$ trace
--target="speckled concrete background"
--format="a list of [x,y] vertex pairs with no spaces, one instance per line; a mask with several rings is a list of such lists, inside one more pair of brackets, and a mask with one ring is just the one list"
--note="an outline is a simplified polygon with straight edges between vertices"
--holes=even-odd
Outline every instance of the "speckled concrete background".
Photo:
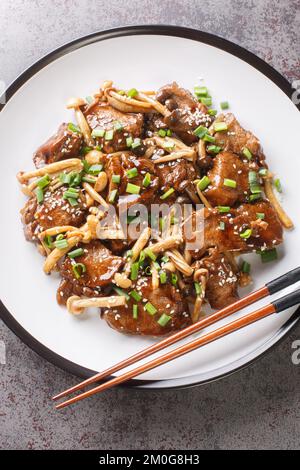
[[[299,448],[300,416],[299,378],[300,368],[291,363],[292,341],[300,338],[300,328],[262,360],[249,368],[221,381],[197,388],[176,391],[148,392],[120,389],[107,392],[61,413],[53,411],[49,398],[56,392],[74,383],[74,378],[49,364],[34,353],[1,324],[0,339],[7,344],[7,365],[0,365],[0,447],[6,449],[221,449],[227,448],[238,449],[284,449]],[[273,1],[269,0],[228,1],[162,0],[112,0],[108,2],[92,0],[0,0],[0,79],[9,83],[25,68],[49,51],[77,37],[99,30],[129,24],[161,23],[188,26],[218,34],[249,49],[270,63],[291,81],[300,77],[299,63],[300,15],[298,0]]]

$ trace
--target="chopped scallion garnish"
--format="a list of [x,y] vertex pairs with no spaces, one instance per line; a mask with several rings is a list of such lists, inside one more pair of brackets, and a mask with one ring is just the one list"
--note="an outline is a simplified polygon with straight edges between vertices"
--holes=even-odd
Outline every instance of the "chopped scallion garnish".
[[165,192],[161,197],[160,195],[160,199],[164,200],[168,198],[169,196],[173,194],[175,190],[173,189],[175,188],[171,188]]
[[141,146],[141,139],[139,138],[135,138],[131,146],[132,149],[134,149],[140,146]]
[[167,275],[165,271],[162,271],[160,274],[160,282],[161,284],[165,284],[167,281]]
[[208,176],[203,176],[197,184],[197,185],[199,189],[199,190],[203,191],[204,190],[208,187],[211,182],[211,181]]
[[105,140],[109,141],[113,140],[114,132],[114,131],[112,128],[111,130],[107,130],[105,133],[105,137],[104,135]]
[[60,249],[60,250],[64,249],[68,247],[68,241],[65,239],[56,239],[54,243],[55,248]]
[[195,135],[200,139],[201,139],[208,133],[208,129],[206,127],[199,125],[201,126],[199,126],[193,131],[194,135]]
[[123,129],[124,127],[122,123],[118,121],[117,120],[114,124],[114,129],[117,131],[119,131]]
[[117,189],[115,189],[110,192],[108,200],[110,204],[114,203],[115,199],[117,195]]
[[282,193],[282,186],[279,178],[276,178],[274,181],[274,185],[276,189],[279,193]]
[[144,178],[142,183],[144,187],[148,187],[151,183],[151,177],[150,173],[146,173],[146,174]]
[[44,193],[42,188],[38,187],[35,190],[35,192],[37,200],[38,203],[42,203],[44,199]]
[[127,300],[131,299],[130,298],[127,292],[126,292],[122,289],[116,286],[114,286],[113,289],[117,294],[121,296],[125,296],[125,299]]
[[202,291],[202,287],[199,282],[194,282],[194,285],[196,293],[197,296],[201,295]]
[[130,136],[126,138],[126,146],[130,148],[131,147],[133,142],[133,138]]
[[140,188],[141,190],[140,186],[135,185],[131,183],[128,183],[126,187],[126,192],[132,194],[139,194],[140,192]]
[[228,101],[224,101],[220,103],[220,106],[222,110],[225,110],[229,108],[229,105]]
[[209,109],[208,112],[209,115],[212,116],[216,116],[217,114],[217,110],[215,109]]
[[274,249],[260,251],[261,261],[264,263],[273,261],[278,259],[278,254],[276,248],[272,248]]
[[165,327],[169,321],[170,321],[172,317],[164,313],[163,313],[157,322],[161,327]]
[[256,217],[259,219],[263,220],[265,218],[265,214],[263,213],[256,213]]
[[69,123],[68,125],[68,129],[72,131],[73,132],[77,133],[81,133],[81,130],[78,128],[80,127],[78,127],[72,123]]
[[217,208],[220,214],[221,213],[226,213],[230,212],[231,208],[228,206],[217,206]]
[[172,273],[171,274],[171,281],[172,285],[176,285],[178,280],[178,276],[176,274]]
[[105,129],[99,128],[95,128],[94,130],[93,128],[92,134],[91,132],[92,137],[104,137],[105,133]]
[[167,134],[167,130],[163,129],[159,129],[158,134],[160,137],[165,137]]
[[119,184],[121,179],[121,176],[119,175],[112,175],[112,182],[116,184]]
[[127,96],[131,98],[132,98],[138,95],[138,93],[137,89],[133,88],[131,89],[127,92]]
[[251,237],[252,233],[252,229],[246,229],[244,232],[240,233],[240,237],[244,239],[247,239]]
[[145,248],[144,251],[145,255],[151,259],[153,261],[155,261],[157,257],[156,256],[152,251],[151,248],[147,247],[149,248]]
[[97,175],[96,176],[102,171],[103,167],[103,165],[99,164],[94,164],[89,167],[88,173],[93,175]]
[[220,146],[212,145],[210,146],[208,146],[206,150],[210,153],[218,154],[222,149]]
[[212,104],[212,98],[208,96],[204,97],[201,97],[200,99],[201,103],[205,105],[206,106],[211,106]]
[[72,268],[73,272],[77,280],[78,279],[86,272],[86,266],[82,263],[77,263],[72,266]]
[[223,231],[225,230],[225,222],[224,221],[220,221],[219,225],[219,229]]
[[138,305],[134,304],[133,307],[133,319],[137,319],[138,317]]
[[214,143],[216,139],[214,139],[216,138],[208,133],[206,133],[203,138],[203,141],[207,142]]
[[134,290],[129,293],[129,294],[135,301],[139,302],[142,298],[142,297],[139,293]]
[[238,183],[234,180],[226,178],[224,178],[224,186],[232,188],[236,188],[237,184]]
[[138,171],[137,168],[133,167],[135,168],[132,168],[128,170],[127,170],[126,174],[129,179],[136,177],[138,175]]
[[153,316],[157,311],[156,307],[152,304],[149,302],[147,302],[144,307],[144,308],[149,314]]
[[249,160],[253,159],[252,158],[252,154],[248,148],[247,147],[243,147],[245,148],[242,151],[243,155]]
[[136,262],[132,264],[131,269],[131,280],[136,280],[138,277],[139,266],[139,262]]
[[228,126],[227,126],[226,122],[215,122],[214,124],[214,128],[215,132],[223,132],[228,130]]
[[241,268],[241,271],[244,273],[249,274],[251,269],[251,267],[250,263],[246,262],[248,261],[243,261]]
[[208,92],[208,90],[206,86],[195,86],[194,88],[194,92],[197,97],[203,97],[207,96]]
[[37,181],[37,186],[42,189],[43,189],[47,186],[48,186],[50,182],[50,178],[48,174],[46,174]]
[[78,248],[74,250],[69,252],[68,255],[68,257],[73,258],[80,256],[84,253],[84,250],[82,248]]

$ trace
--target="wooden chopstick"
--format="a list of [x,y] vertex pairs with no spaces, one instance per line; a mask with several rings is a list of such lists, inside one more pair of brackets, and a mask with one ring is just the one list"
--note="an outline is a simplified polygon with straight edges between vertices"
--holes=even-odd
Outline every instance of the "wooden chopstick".
[[300,289],[291,293],[274,301],[259,309],[227,324],[192,341],[177,348],[162,356],[125,373],[94,388],[57,405],[55,409],[60,409],[86,398],[120,384],[130,379],[155,368],[161,365],[171,361],[201,347],[251,324],[274,313],[278,313],[288,308],[300,303]]
[[135,363],[142,359],[171,345],[191,335],[216,322],[269,295],[275,293],[300,280],[300,266],[268,283],[259,289],[228,306],[176,333],[135,354],[86,380],[54,396],[52,400],[56,400],[82,389],[88,385],[99,381],[126,367]]

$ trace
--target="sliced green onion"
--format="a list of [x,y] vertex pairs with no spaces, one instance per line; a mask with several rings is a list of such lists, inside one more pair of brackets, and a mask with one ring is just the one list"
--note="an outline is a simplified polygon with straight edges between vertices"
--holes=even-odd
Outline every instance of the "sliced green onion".
[[194,88],[194,92],[197,97],[202,97],[200,96],[204,97],[207,96],[208,92],[208,90],[206,86],[195,86]]
[[85,99],[88,104],[91,104],[93,101],[94,100],[92,96],[87,96]]
[[208,96],[206,97],[201,97],[200,99],[201,103],[205,105],[206,106],[211,106],[212,104],[212,98]]
[[160,274],[160,282],[161,284],[165,284],[167,281],[167,275],[165,271],[162,271]]
[[169,321],[170,321],[172,317],[164,313],[163,313],[157,322],[161,327],[165,327]]
[[56,238],[57,242],[59,240],[63,240],[65,237],[63,233],[62,233],[58,235],[57,234]]
[[212,145],[207,147],[207,151],[210,153],[218,154],[222,149],[220,146]]
[[103,167],[103,165],[99,164],[94,164],[89,167],[88,173],[93,175],[97,175],[96,176],[102,171]]
[[252,233],[252,229],[246,229],[244,232],[240,233],[240,237],[244,239],[247,239],[251,237]]
[[203,138],[203,141],[207,142],[214,143],[216,139],[214,139],[216,138],[208,133],[206,133]]
[[134,88],[130,89],[127,93],[127,96],[131,98],[132,98],[138,95],[138,92],[136,88]]
[[217,206],[217,208],[220,214],[221,213],[226,213],[230,212],[231,209],[230,206]]
[[251,193],[254,194],[260,193],[262,192],[262,188],[259,182],[257,177],[257,173],[254,171],[249,171],[248,177],[250,189]]
[[134,304],[133,307],[133,319],[137,319],[138,317],[138,305]]
[[38,203],[42,203],[44,199],[44,193],[42,188],[38,187],[35,190],[35,192],[37,200]]
[[228,126],[227,126],[226,122],[215,122],[214,124],[214,128],[215,132],[223,132],[228,130]]
[[82,155],[86,155],[88,153],[92,150],[94,149],[91,147],[85,146],[83,147],[82,147],[80,152]]
[[42,189],[43,189],[47,186],[48,186],[50,182],[50,178],[48,174],[46,174],[37,181],[37,186]]
[[245,273],[249,274],[251,269],[251,267],[250,263],[246,262],[248,261],[243,261],[241,268],[241,270],[244,274]]
[[259,175],[262,176],[267,176],[268,174],[268,169],[264,168],[261,168],[259,171]]
[[108,141],[109,141],[113,140],[114,132],[114,131],[112,128],[111,130],[107,130],[105,133],[104,139]]
[[171,274],[171,281],[172,285],[176,285],[178,280],[178,276],[176,274],[172,273]]
[[131,146],[132,149],[134,149],[140,146],[141,144],[141,139],[139,138],[135,138]]
[[143,250],[141,250],[139,257],[139,261],[140,263],[144,261],[146,257],[145,251]]
[[172,130],[168,129],[167,132],[167,136],[170,136],[168,137],[172,136]]
[[119,175],[112,175],[112,182],[116,184],[119,184],[121,179],[121,176]]
[[268,250],[260,251],[261,261],[264,263],[273,261],[278,259],[278,254],[276,248],[275,248]]
[[118,121],[117,120],[114,124],[114,129],[117,131],[119,131],[123,129],[124,127],[122,123]]
[[127,147],[131,147],[133,143],[133,138],[130,136],[126,138],[126,145]]
[[111,191],[109,195],[108,201],[110,202],[108,203],[112,203],[114,202],[117,195],[117,191],[118,193],[117,189],[115,189]]
[[94,130],[93,128],[92,134],[91,132],[92,137],[104,137],[105,133],[105,129],[99,128],[95,128]]
[[219,225],[219,229],[223,231],[225,230],[225,222],[224,221],[220,221]]
[[140,186],[135,185],[131,183],[128,183],[126,187],[126,192],[132,194],[139,194],[140,192],[140,188],[141,190]]
[[144,307],[144,308],[149,314],[153,316],[157,311],[156,307],[152,304],[149,302],[147,302]]
[[139,293],[134,290],[129,293],[129,294],[135,301],[139,302],[142,298],[142,297]]
[[95,178],[92,176],[90,176],[86,175],[82,177],[82,181],[85,182],[92,184],[94,184],[96,182],[96,178]]
[[217,110],[215,109],[209,109],[208,112],[209,115],[212,116],[216,116],[217,114]]
[[265,218],[265,214],[263,213],[256,213],[257,220],[258,219],[264,220],[263,219]]
[[88,173],[89,169],[91,165],[89,164],[87,160],[84,159],[83,162],[82,160],[84,172]]
[[131,179],[137,176],[138,175],[138,171],[137,168],[132,168],[129,170],[127,170],[126,174],[129,179]]
[[64,192],[63,197],[65,199],[71,198],[72,199],[78,199],[79,197],[79,192],[76,190],[72,188],[70,188]]
[[226,178],[224,178],[224,186],[232,188],[236,188],[237,184],[238,183],[234,180]]
[[274,185],[276,189],[279,193],[282,193],[282,186],[279,178],[276,178],[274,181]]
[[250,151],[246,146],[242,151],[243,155],[249,160],[253,159],[252,158],[252,153]]
[[151,183],[151,177],[150,173],[146,173],[146,174],[144,178],[142,183],[144,187],[148,187]]
[[161,197],[160,195],[160,199],[164,200],[168,198],[171,194],[173,194],[175,190],[173,189],[175,188],[171,188],[165,192]]
[[151,259],[153,261],[155,261],[157,257],[156,256],[152,251],[151,248],[147,247],[149,248],[145,248],[144,251],[145,255]]
[[228,101],[224,101],[220,103],[220,106],[222,110],[228,109],[229,108],[229,104]]
[[159,136],[164,137],[167,135],[167,130],[163,129],[159,129],[158,134]]
[[165,221],[161,216],[159,219],[159,227],[161,231],[163,231],[165,226]]
[[62,182],[64,184],[69,184],[71,179],[71,173],[60,173],[59,178],[60,182]]
[[84,253],[84,252],[83,248],[78,248],[74,250],[69,252],[68,255],[68,257],[73,258],[80,256]]
[[199,126],[193,131],[194,135],[195,135],[200,139],[201,139],[208,133],[208,129],[206,127],[199,125],[201,126]]
[[130,298],[127,292],[126,292],[122,289],[116,286],[114,286],[113,289],[117,294],[121,296],[125,296],[125,299],[127,300],[131,299]]
[[211,182],[211,181],[208,176],[203,176],[197,184],[197,185],[199,189],[199,190],[203,191],[204,190],[208,187]]
[[46,235],[43,241],[44,241],[44,244],[49,248],[53,248],[53,240],[52,236],[48,235]]
[[138,277],[139,266],[139,262],[136,262],[132,264],[131,269],[131,280],[136,280]]
[[54,245],[56,248],[61,250],[67,248],[68,246],[68,241],[65,239],[58,239],[60,240],[55,240]]
[[164,256],[161,258],[162,262],[166,263],[169,262],[169,257],[165,255],[166,256]]
[[256,200],[261,199],[262,195],[261,193],[257,193],[255,194],[251,194],[249,197],[250,202],[252,202]]
[[78,279],[86,272],[86,266],[82,263],[77,263],[72,266],[72,268],[73,272],[77,280]]
[[68,129],[72,131],[73,132],[77,133],[81,133],[81,130],[78,128],[80,127],[78,127],[72,123],[69,123],[68,125]]
[[71,187],[78,186],[80,185],[82,178],[81,174],[77,172],[72,172],[70,176],[70,180],[69,184]]
[[131,250],[127,250],[126,254],[126,258],[130,258],[133,257],[133,250],[129,249]]
[[123,90],[119,90],[117,93],[121,95],[126,95],[126,92]]
[[202,291],[202,287],[199,282],[195,282],[194,285],[197,296],[201,295]]

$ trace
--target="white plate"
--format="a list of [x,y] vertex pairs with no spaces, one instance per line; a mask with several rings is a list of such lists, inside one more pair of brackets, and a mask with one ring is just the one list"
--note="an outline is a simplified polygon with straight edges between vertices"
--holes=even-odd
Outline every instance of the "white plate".
[[[20,169],[27,170],[33,168],[31,157],[34,151],[62,122],[73,119],[72,114],[64,108],[67,98],[74,95],[85,96],[96,90],[103,80],[112,79],[123,88],[155,89],[175,79],[181,86],[192,89],[201,76],[212,93],[215,104],[228,99],[232,111],[244,127],[250,129],[260,138],[272,171],[280,176],[284,188],[283,201],[286,209],[298,226],[300,160],[295,142],[300,126],[300,114],[287,95],[288,83],[266,64],[245,50],[214,36],[176,27],[135,27],[96,34],[77,41],[54,52],[32,67],[16,81],[8,91],[9,100],[0,114],[1,183],[0,187],[2,228],[0,232],[1,260],[1,299],[6,308],[2,308],[1,317],[25,342],[49,360],[71,372],[86,376],[92,371],[99,371],[151,344],[154,340],[123,335],[111,329],[96,315],[89,314],[78,319],[57,305],[55,297],[58,280],[56,276],[46,277],[42,271],[43,260],[33,245],[25,241],[18,212],[26,200],[20,192],[15,176]],[[280,339],[298,320],[293,315],[294,308],[270,317],[164,366],[143,375],[135,385],[163,388],[201,383],[231,372],[255,359]],[[286,234],[279,261],[262,265],[258,256],[251,255],[254,282],[253,289],[299,265],[299,226],[291,232]],[[244,310],[233,317],[245,314]]]

